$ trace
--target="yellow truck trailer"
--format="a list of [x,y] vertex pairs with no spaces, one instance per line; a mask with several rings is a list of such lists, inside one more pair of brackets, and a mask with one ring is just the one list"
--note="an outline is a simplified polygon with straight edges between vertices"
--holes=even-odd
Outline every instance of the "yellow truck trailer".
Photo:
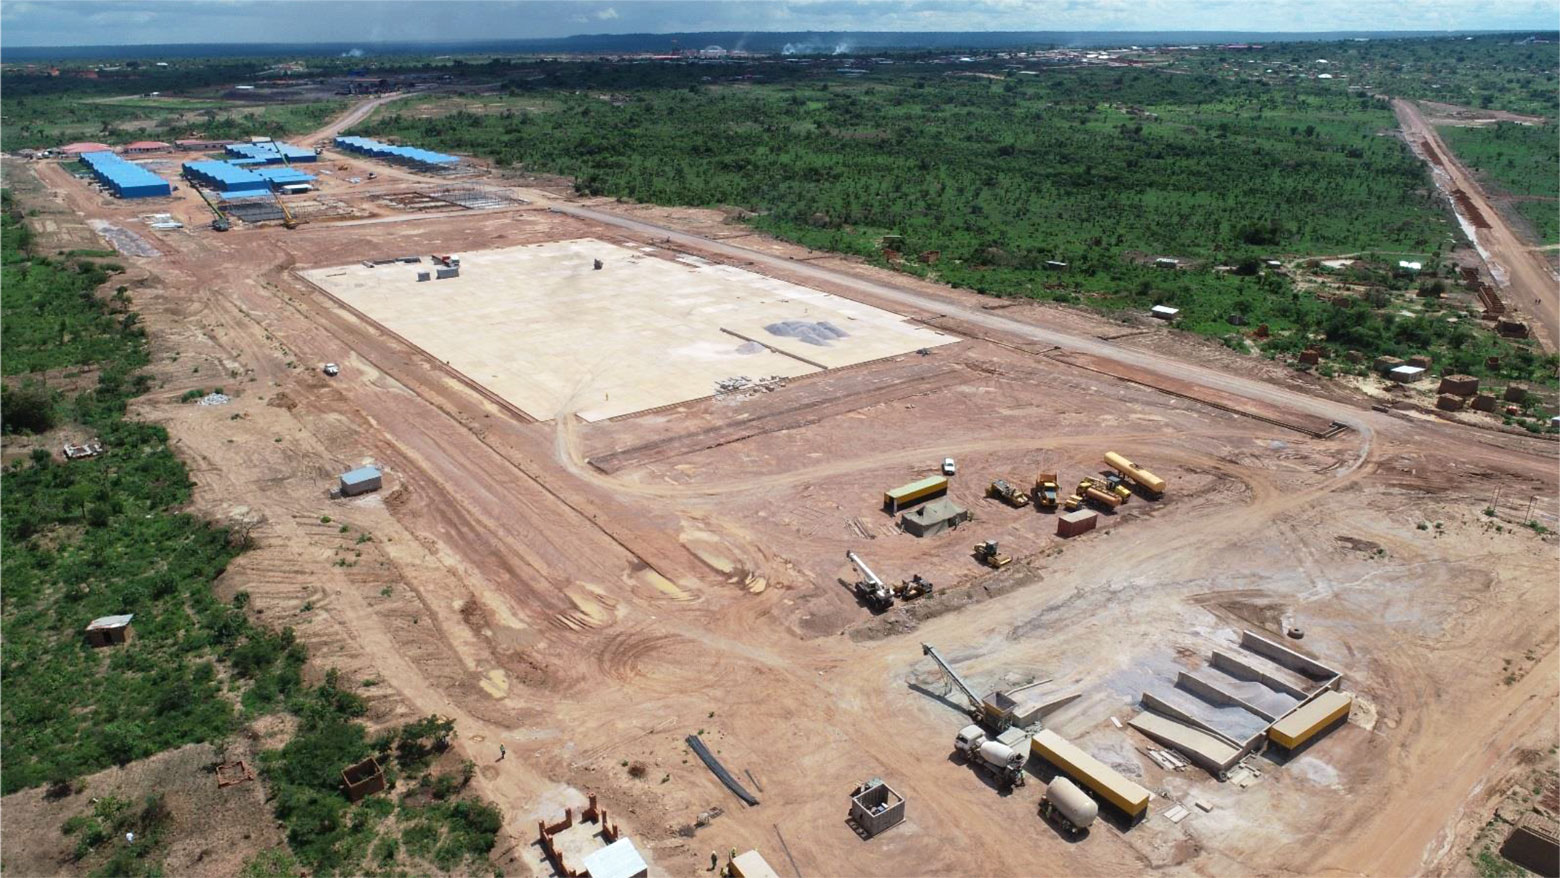
[[1106,464],[1144,489],[1147,493],[1156,498],[1162,496],[1166,488],[1165,480],[1138,466],[1118,453],[1108,452],[1104,459]]
[[1053,765],[1070,779],[1121,810],[1135,823],[1146,816],[1150,794],[1146,789],[1131,781],[1049,729],[1043,729],[1031,739],[1032,754]]
[[1340,719],[1348,716],[1352,705],[1352,696],[1330,689],[1281,718],[1268,729],[1268,736],[1271,741],[1287,749],[1293,750],[1308,741]]
[[896,513],[917,503],[945,495],[948,489],[948,479],[943,476],[930,476],[885,492],[884,497],[884,510],[892,514]]

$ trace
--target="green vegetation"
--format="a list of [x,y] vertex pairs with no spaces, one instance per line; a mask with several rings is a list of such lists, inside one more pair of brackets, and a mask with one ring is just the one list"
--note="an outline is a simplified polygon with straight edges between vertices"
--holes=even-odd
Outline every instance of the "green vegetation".
[[1530,223],[1543,244],[1560,243],[1560,126],[1553,121],[1541,127],[1504,122],[1486,127],[1445,126],[1438,129],[1438,133],[1461,161],[1477,173],[1493,195],[1513,196],[1512,207]]
[[1554,31],[1540,35],[1547,43],[1524,43],[1525,34],[1495,34],[1472,37],[1442,37],[1345,41],[1276,43],[1252,50],[1203,50],[1178,54],[1174,63],[1178,68],[1281,83],[1327,75],[1332,79],[1316,81],[1341,92],[1351,88],[1375,91],[1387,95],[1544,116],[1552,120],[1560,113],[1560,92],[1556,88],[1560,59],[1553,47]]
[[[433,101],[400,105],[365,125],[362,132],[574,177],[577,191],[661,204],[741,207],[758,228],[810,247],[845,252],[983,293],[1077,303],[1108,311],[1168,304],[1182,309],[1178,325],[1246,350],[1245,334],[1266,323],[1271,337],[1251,341],[1271,356],[1316,345],[1373,356],[1429,353],[1442,366],[1484,376],[1553,381],[1553,368],[1526,345],[1496,338],[1459,310],[1413,299],[1411,283],[1382,270],[1372,276],[1391,295],[1333,305],[1262,265],[1269,257],[1367,252],[1380,268],[1404,257],[1428,262],[1434,272],[1457,231],[1421,164],[1397,140],[1379,135],[1396,124],[1385,103],[1321,85],[1119,69],[1049,71],[1040,76],[956,77],[933,65],[908,65],[843,83],[820,74],[775,84],[701,85],[663,71],[664,85],[603,95],[592,86],[618,85],[622,69],[586,63],[568,73],[514,74],[508,107],[486,99],[481,113],[462,109],[441,115]],[[1179,271],[1154,267],[1159,255],[1183,260]],[[1499,370],[1484,364],[1491,355],[1503,358]]]
[[[501,823],[497,809],[462,794],[475,769],[468,762],[454,774],[429,771],[453,734],[453,723],[433,716],[368,741],[361,699],[339,689],[334,669],[314,688],[303,684],[304,649],[289,628],[274,632],[249,621],[247,592],[223,604],[211,586],[247,539],[176,511],[189,502],[191,482],[162,428],[125,419],[126,403],[149,384],[133,371],[146,363],[145,339],[131,312],[116,320],[94,291],[109,278],[103,269],[37,255],[7,191],[3,197],[3,276],[0,280],[8,375],[66,367],[97,367],[97,386],[69,397],[35,382],[6,383],[3,403],[6,432],[25,432],[70,423],[103,439],[104,455],[60,464],[42,447],[0,471],[5,503],[0,518],[0,633],[6,696],[0,706],[5,748],[0,787],[4,794],[44,784],[63,793],[79,776],[196,741],[220,741],[258,714],[285,708],[299,717],[299,731],[284,747],[261,755],[264,770],[297,860],[316,873],[357,874],[380,831],[401,833],[402,866],[425,872],[424,861],[450,871],[485,860]],[[159,875],[169,812],[155,793],[138,806],[105,797],[61,828],[76,840],[75,856],[99,875]],[[395,801],[380,795],[351,807],[342,791],[341,768],[372,753],[419,782]],[[133,612],[133,637],[127,645],[93,650],[82,633],[93,617]],[[290,856],[274,854],[246,865],[247,874],[297,873]]]
[[212,139],[239,139],[254,135],[282,137],[312,130],[341,111],[345,103],[333,100],[267,105],[222,101],[179,101],[167,99],[139,101],[105,101],[69,93],[34,97],[6,97],[4,119],[0,134],[8,148],[48,148],[83,139],[115,144],[141,140],[173,140],[197,135]]

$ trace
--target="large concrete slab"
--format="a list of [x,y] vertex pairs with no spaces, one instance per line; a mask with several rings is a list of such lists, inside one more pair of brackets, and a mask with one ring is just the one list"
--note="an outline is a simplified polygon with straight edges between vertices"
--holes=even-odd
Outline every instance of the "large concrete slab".
[[712,395],[720,379],[743,375],[756,379],[772,376],[792,377],[951,343],[956,338],[912,324],[901,315],[744,270],[687,257],[674,260],[589,238],[462,254],[459,277],[417,282],[417,272],[432,270],[429,264],[349,265],[303,271],[304,277],[539,420],[570,413],[594,421]]

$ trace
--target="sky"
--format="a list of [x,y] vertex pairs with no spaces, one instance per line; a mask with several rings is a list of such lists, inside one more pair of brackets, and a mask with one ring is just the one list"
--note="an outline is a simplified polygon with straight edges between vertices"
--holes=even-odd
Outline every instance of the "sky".
[[126,45],[184,43],[310,43],[436,41],[561,37],[578,34],[722,31],[926,31],[1083,30],[1312,32],[1339,30],[1486,30],[1555,29],[1560,23],[1555,0],[576,0],[233,0],[5,0],[0,3],[0,46]]

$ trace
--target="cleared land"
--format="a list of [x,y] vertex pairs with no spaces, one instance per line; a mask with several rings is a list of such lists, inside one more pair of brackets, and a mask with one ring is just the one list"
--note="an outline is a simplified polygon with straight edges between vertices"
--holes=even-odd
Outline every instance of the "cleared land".
[[722,379],[793,377],[949,343],[955,338],[908,323],[899,315],[775,279],[646,246],[631,249],[589,238],[500,250],[462,253],[459,276],[421,282],[416,277],[436,270],[429,262],[341,266],[302,272],[306,278],[541,421],[572,413],[593,421],[715,394]]
[[[596,793],[659,873],[693,874],[713,850],[756,848],[778,866],[790,851],[803,874],[1019,874],[1346,872],[1380,874],[1467,871],[1461,854],[1508,791],[1486,781],[1555,746],[1557,613],[1554,605],[1556,444],[1436,417],[1426,391],[1372,389],[1396,407],[1373,412],[1371,397],[1145,323],[1129,326],[1051,304],[1002,302],[753,235],[734,242],[719,213],[585,203],[526,188],[521,209],[410,215],[351,199],[378,224],[206,230],[198,201],[171,199],[187,228],[153,235],[160,257],[125,257],[153,347],[153,387],[134,411],[168,427],[195,480],[193,511],[250,526],[255,546],[228,566],[220,588],[248,591],[264,622],[287,626],[365,695],[376,728],[435,711],[456,721],[456,748],[478,763],[473,788],[505,811],[497,867],[530,872],[536,823]],[[586,239],[643,255],[567,272],[667,270],[672,292],[707,274],[722,302],[761,297],[741,275],[812,289],[833,309],[878,309],[894,328],[925,320],[957,342],[815,373],[766,393],[717,395],[622,418],[533,422],[481,392],[370,309],[345,308],[296,270],[401,254],[458,253],[471,280],[482,252],[549,251]],[[1258,757],[1262,776],[1246,786],[1157,766],[1125,722],[1143,697],[1251,629],[1281,639],[1291,626],[1306,631],[1296,648],[1341,671],[1357,705],[1348,722],[1295,758]],[[1040,682],[1040,691],[1081,694],[1047,724],[1156,795],[1144,824],[1105,820],[1073,844],[1036,816],[1040,782],[1004,796],[949,753],[966,716],[919,645],[936,644],[978,690]],[[991,478],[1028,485],[1039,470],[1060,472],[1065,489],[1100,469],[1105,450],[1118,450],[1170,481],[1164,500],[1134,497],[1088,535],[1060,540],[1053,516],[984,497]],[[916,540],[879,509],[883,490],[931,472],[949,454],[960,462],[950,495],[977,517],[952,533]],[[879,775],[909,799],[907,823],[865,843],[843,821],[851,786]],[[874,616],[852,595],[849,548],[892,583],[918,573],[938,583],[935,595]],[[33,165],[53,193],[81,214],[130,227],[146,207],[105,201],[53,164]],[[697,733],[745,780],[750,771],[763,804],[746,810],[689,754],[682,737]],[[343,502],[325,499],[337,472],[370,459],[387,471],[383,492]],[[219,408],[177,402],[216,373],[234,401]],[[993,538],[1018,560],[1000,572],[979,567],[969,546]],[[399,189],[430,182],[386,168]],[[1193,812],[1178,824],[1162,816],[1176,802]],[[1314,434],[1336,421],[1351,428],[1325,440]]]

